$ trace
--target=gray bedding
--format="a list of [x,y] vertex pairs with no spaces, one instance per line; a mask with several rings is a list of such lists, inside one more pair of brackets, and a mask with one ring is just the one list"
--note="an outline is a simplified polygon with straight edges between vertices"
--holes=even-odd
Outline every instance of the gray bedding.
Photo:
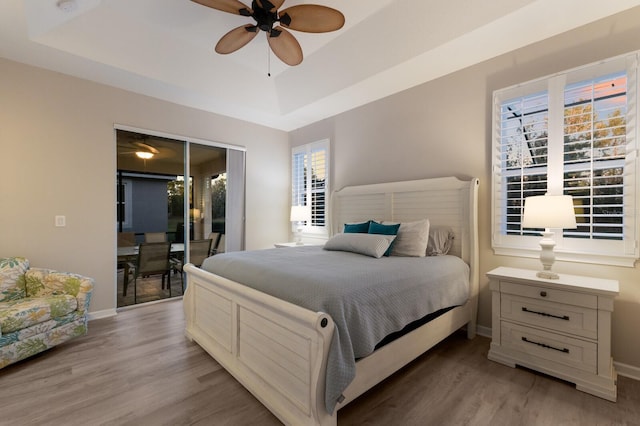
[[316,312],[325,312],[331,316],[336,326],[330,349],[327,370],[325,404],[328,412],[332,413],[343,392],[355,376],[355,359],[364,357],[372,353],[377,343],[390,333],[398,331],[411,322],[443,308],[465,304],[469,293],[469,268],[461,259],[453,256],[411,257],[385,257],[378,259],[354,253],[323,250],[321,246],[306,246],[283,249],[272,249],[221,254],[206,259],[201,267],[205,270],[235,281]]

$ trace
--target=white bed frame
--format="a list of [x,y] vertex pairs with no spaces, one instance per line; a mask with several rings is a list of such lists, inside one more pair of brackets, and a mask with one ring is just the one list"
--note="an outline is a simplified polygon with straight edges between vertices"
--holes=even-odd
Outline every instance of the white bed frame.
[[428,218],[432,225],[449,225],[454,229],[455,237],[451,253],[461,257],[470,267],[470,297],[466,304],[451,310],[436,319],[383,347],[356,363],[356,377],[343,394],[345,398],[333,413],[326,412],[324,400],[325,376],[328,350],[334,328],[333,320],[325,313],[311,311],[260,292],[190,265],[185,265],[188,285],[184,298],[187,337],[200,345],[286,425],[336,425],[338,410],[466,324],[468,338],[475,337],[479,278],[477,218],[477,194],[478,180],[462,181],[452,177],[432,179],[347,187],[332,194],[332,228],[334,232],[341,230],[344,223],[376,219],[403,222]]

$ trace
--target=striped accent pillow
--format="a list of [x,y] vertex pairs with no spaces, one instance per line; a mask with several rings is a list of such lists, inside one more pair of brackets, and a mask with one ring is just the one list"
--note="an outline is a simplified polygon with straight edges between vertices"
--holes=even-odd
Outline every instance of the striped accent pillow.
[[335,235],[326,242],[324,246],[324,250],[337,251],[343,251],[356,253],[376,258],[382,257],[396,237],[395,235],[370,234],[358,233],[342,233]]

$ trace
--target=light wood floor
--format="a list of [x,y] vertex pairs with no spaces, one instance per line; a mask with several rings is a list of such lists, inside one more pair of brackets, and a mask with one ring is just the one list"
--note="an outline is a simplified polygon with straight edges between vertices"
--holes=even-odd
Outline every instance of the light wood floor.
[[[173,300],[122,311],[115,317],[90,322],[88,336],[73,340],[33,358],[0,370],[0,425],[279,425],[278,421],[255,399],[198,346],[187,341],[183,334],[182,300]],[[570,384],[522,369],[514,369],[486,360],[490,339],[480,337],[470,341],[462,333],[452,336],[405,368],[340,411],[338,425],[640,425],[640,382],[620,377],[618,403],[612,403],[578,391]]]

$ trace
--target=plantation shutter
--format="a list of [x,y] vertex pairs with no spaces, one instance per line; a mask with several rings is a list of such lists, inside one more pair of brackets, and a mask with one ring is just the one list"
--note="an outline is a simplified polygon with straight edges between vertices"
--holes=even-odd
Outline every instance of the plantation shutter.
[[638,224],[636,203],[638,190],[637,125],[638,53],[628,55],[494,92],[493,155],[492,244],[496,254],[524,254],[523,250],[538,250],[539,230],[521,227],[525,197],[547,193],[572,195],[578,228],[556,233],[556,254],[568,260],[630,265],[638,258]]
[[306,151],[293,153],[292,158],[292,205],[306,205],[306,172],[305,174],[307,159],[307,155]]
[[292,150],[292,206],[301,205],[310,207],[311,215],[310,221],[305,223],[305,232],[316,232],[327,233],[327,215],[329,156],[329,140],[324,140],[317,142],[297,147]]
[[312,172],[308,177],[308,184],[311,189],[311,196],[312,200],[311,209],[311,226],[325,226],[326,194],[326,172],[327,168],[326,151],[325,147],[316,147],[311,150],[309,161]]
[[500,103],[498,120],[497,124],[499,129],[497,151],[498,161],[498,171],[501,176],[502,191],[499,200],[503,212],[500,221],[501,231],[507,235],[522,235],[526,232],[522,226],[522,220],[525,198],[536,195],[544,195],[547,189],[548,127],[548,93],[544,91],[529,95],[521,96],[504,101]]
[[571,84],[565,89],[564,119],[564,174],[563,181],[564,193],[573,197],[578,225],[576,230],[565,230],[563,235],[584,238],[623,239],[623,204],[624,163],[626,154],[627,82],[626,72],[619,72],[607,76]]

